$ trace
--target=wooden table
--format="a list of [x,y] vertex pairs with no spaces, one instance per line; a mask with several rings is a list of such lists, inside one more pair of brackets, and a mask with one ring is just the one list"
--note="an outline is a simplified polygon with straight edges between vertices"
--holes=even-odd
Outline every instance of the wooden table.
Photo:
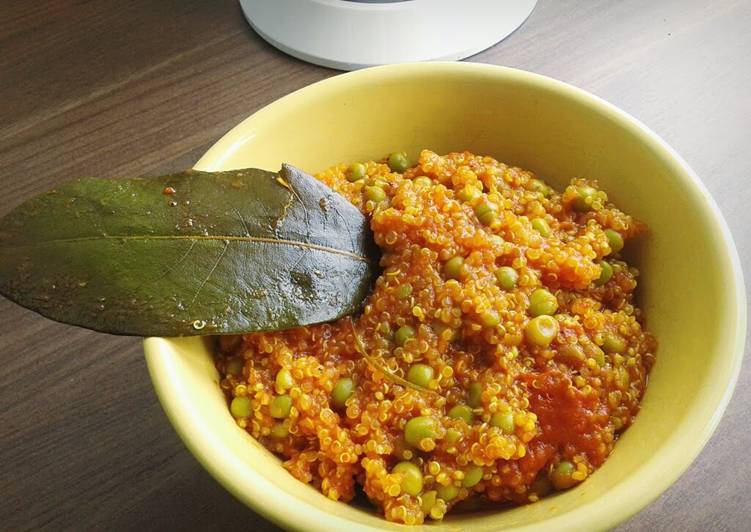
[[[21,201],[64,180],[83,175],[116,176],[164,173],[188,167],[219,137],[246,116],[283,95],[337,72],[302,63],[271,48],[247,27],[236,0],[8,1],[0,6],[0,215]],[[0,369],[0,529],[221,530],[273,529],[271,525],[239,503],[213,481],[181,443],[165,417],[152,390],[138,339],[106,336],[55,324],[1,299],[0,344],[4,359]],[[651,126],[687,159],[713,193],[734,232],[746,272],[751,271],[749,169],[751,165],[751,4],[747,1],[659,0],[541,1],[526,24],[504,42],[471,60],[523,68],[567,81],[611,101]],[[688,472],[657,501],[624,525],[620,530],[748,530],[751,524],[751,459],[751,369],[746,365],[734,397],[715,436]]]

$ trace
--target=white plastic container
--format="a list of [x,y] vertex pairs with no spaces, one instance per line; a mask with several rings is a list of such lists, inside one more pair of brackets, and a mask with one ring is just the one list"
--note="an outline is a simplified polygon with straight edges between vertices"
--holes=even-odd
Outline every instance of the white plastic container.
[[240,0],[241,7],[249,23],[260,36],[277,48],[297,58],[331,68],[350,70],[383,64],[435,60],[458,60],[480,52],[507,37],[525,21],[535,6],[537,0]]

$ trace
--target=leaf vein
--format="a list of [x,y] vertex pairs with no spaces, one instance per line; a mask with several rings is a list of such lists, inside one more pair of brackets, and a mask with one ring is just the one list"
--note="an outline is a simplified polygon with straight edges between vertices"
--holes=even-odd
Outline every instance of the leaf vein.
[[166,276],[174,271],[185,261],[195,246],[196,241],[194,239],[185,253],[173,264],[169,266],[157,277],[151,280],[146,280],[139,285],[137,289],[139,290],[148,283],[152,284],[157,282],[166,277]]
[[22,244],[4,246],[0,242],[0,248],[20,248],[45,244],[102,240],[178,240],[211,241],[250,242],[292,246],[310,250],[316,250],[346,256],[367,263],[371,262],[367,257],[356,253],[323,245],[284,239],[247,236],[239,236],[191,235],[98,235],[100,236],[64,238],[42,241],[38,241]]
[[212,267],[197,289],[190,303],[193,304],[197,298],[201,291],[215,271],[222,259],[226,252],[229,246],[229,241],[225,241],[225,244],[223,248],[217,259],[214,263]]

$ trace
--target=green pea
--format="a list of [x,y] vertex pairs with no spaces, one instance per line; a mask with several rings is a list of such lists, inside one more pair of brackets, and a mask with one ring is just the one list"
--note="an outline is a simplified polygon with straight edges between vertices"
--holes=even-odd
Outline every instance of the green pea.
[[294,383],[294,379],[290,370],[286,368],[282,368],[277,373],[275,381],[277,389],[283,390],[287,390],[293,387]]
[[346,176],[349,182],[354,182],[364,178],[367,172],[366,166],[362,163],[357,162],[350,165],[349,170]]
[[289,433],[288,427],[287,427],[282,423],[278,423],[272,427],[270,431],[270,437],[277,439],[281,439],[287,436]]
[[622,250],[624,246],[624,242],[623,238],[621,234],[611,229],[606,229],[604,232],[607,238],[610,247],[613,253],[617,253]]
[[404,431],[404,437],[407,443],[414,447],[419,448],[421,441],[427,438],[434,439],[438,437],[439,431],[439,423],[435,418],[428,416],[418,416],[411,419],[405,424]]
[[275,397],[272,401],[270,405],[270,415],[275,418],[280,419],[286,418],[289,414],[292,406],[292,398],[288,395],[280,395]]
[[482,480],[483,476],[483,470],[481,466],[471,465],[465,469],[464,474],[464,478],[462,483],[465,488],[470,488],[475,486]]
[[593,187],[587,186],[580,186],[576,188],[577,195],[572,204],[575,211],[580,212],[586,212],[591,210],[593,197],[597,191]]
[[605,261],[599,261],[599,265],[601,266],[601,273],[598,279],[594,283],[595,285],[600,286],[605,284],[612,278],[613,274],[613,269],[609,262]]
[[556,319],[551,316],[545,315],[540,315],[530,320],[525,328],[525,335],[528,342],[533,345],[541,347],[548,347],[559,332],[559,325]]
[[384,179],[379,177],[375,177],[373,178],[372,178],[367,181],[367,185],[372,186],[378,187],[384,189],[388,186],[389,182]]
[[347,400],[354,394],[355,388],[354,382],[351,378],[345,377],[337,380],[331,392],[332,403],[338,408],[344,407]]
[[424,493],[421,497],[422,501],[421,508],[423,512],[427,515],[436,503],[437,497],[437,491],[431,490]]
[[572,478],[572,474],[577,470],[572,462],[564,460],[558,463],[553,469],[550,474],[550,481],[552,482],[554,489],[561,490],[567,489],[577,484],[576,480]]
[[407,341],[415,336],[415,330],[411,327],[407,325],[401,327],[395,332],[394,337],[394,341],[397,346],[403,346]]
[[408,283],[399,285],[396,291],[396,294],[399,299],[405,299],[409,297],[412,293],[413,289],[412,285]]
[[406,152],[395,152],[390,154],[388,158],[388,165],[391,170],[395,172],[403,172],[408,169],[410,165]]
[[450,501],[454,499],[459,493],[459,488],[451,484],[447,486],[439,486],[437,490],[438,497],[446,501]]
[[532,227],[538,232],[541,236],[546,237],[550,236],[551,232],[551,228],[545,219],[541,218],[534,218],[531,222]]
[[471,424],[473,420],[474,416],[472,410],[469,406],[465,405],[456,405],[452,407],[448,413],[448,417],[455,419],[460,419],[464,420],[467,424]]
[[239,358],[233,358],[228,362],[226,367],[226,371],[228,375],[238,376],[242,374],[242,372],[244,365],[244,360]]
[[623,249],[623,238],[619,232],[611,229],[605,229],[605,235],[608,239],[608,244],[613,253],[617,253]]
[[434,375],[434,369],[428,365],[419,363],[411,366],[407,374],[407,380],[412,383],[422,387],[427,388]]
[[513,412],[510,411],[506,412],[497,412],[492,415],[490,422],[491,426],[497,427],[501,429],[504,434],[513,434],[515,431],[515,426]]
[[454,256],[445,263],[444,268],[444,272],[445,276],[449,279],[459,279],[463,277],[464,271],[464,259],[460,256]]
[[497,208],[494,204],[488,203],[481,203],[474,207],[474,211],[479,221],[484,225],[491,225],[496,219],[496,214]]
[[621,389],[627,389],[629,385],[630,381],[630,376],[627,369],[621,366],[617,370],[616,382]]
[[499,324],[501,320],[500,315],[496,311],[492,310],[488,310],[480,313],[480,321],[482,325],[489,328],[493,328]]
[[366,186],[364,189],[366,199],[377,203],[382,201],[386,199],[386,194],[382,187],[376,186]]
[[531,293],[529,297],[529,304],[528,311],[531,316],[552,315],[558,310],[558,302],[556,296],[547,290],[546,289],[538,288]]
[[583,349],[577,344],[565,344],[559,348],[557,356],[566,359],[581,361],[585,359],[585,355]]
[[495,270],[495,275],[498,285],[502,288],[506,290],[510,290],[516,287],[518,280],[519,275],[512,267],[504,266],[499,268]]
[[607,353],[622,353],[626,350],[627,346],[626,341],[622,337],[615,335],[606,335],[603,342],[602,349]]
[[445,440],[448,445],[453,445],[457,443],[461,438],[462,434],[460,431],[453,428],[447,428],[446,433]]
[[594,359],[598,366],[602,367],[606,364],[605,354],[603,350],[596,346],[594,346],[593,352],[591,356]]
[[474,186],[470,185],[466,185],[457,192],[457,197],[461,200],[465,202],[470,202],[477,198],[481,195],[481,190]]
[[242,418],[251,416],[252,412],[252,403],[250,397],[236,397],[231,400],[230,406],[230,410],[233,416],[237,418]]
[[481,406],[482,402],[481,398],[483,390],[482,385],[478,382],[474,382],[469,385],[468,390],[468,404],[473,408],[477,408]]
[[423,474],[419,467],[411,462],[405,461],[399,463],[392,469],[392,473],[402,474],[401,486],[402,491],[410,495],[415,496],[419,495],[423,487]]
[[420,177],[415,178],[413,182],[416,185],[420,187],[425,187],[432,186],[434,182],[433,181],[430,177],[424,176],[418,176]]
[[552,189],[541,180],[535,178],[529,181],[529,189],[535,192],[539,192],[545,197],[549,197],[552,193]]

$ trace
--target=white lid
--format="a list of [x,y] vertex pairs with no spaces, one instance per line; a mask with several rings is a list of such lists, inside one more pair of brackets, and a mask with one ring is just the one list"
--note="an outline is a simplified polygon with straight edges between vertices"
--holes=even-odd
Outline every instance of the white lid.
[[327,67],[348,70],[383,64],[432,60],[458,60],[480,52],[505,38],[523,23],[535,6],[535,0],[240,0],[241,7],[250,25],[267,41],[281,50],[300,59]]

